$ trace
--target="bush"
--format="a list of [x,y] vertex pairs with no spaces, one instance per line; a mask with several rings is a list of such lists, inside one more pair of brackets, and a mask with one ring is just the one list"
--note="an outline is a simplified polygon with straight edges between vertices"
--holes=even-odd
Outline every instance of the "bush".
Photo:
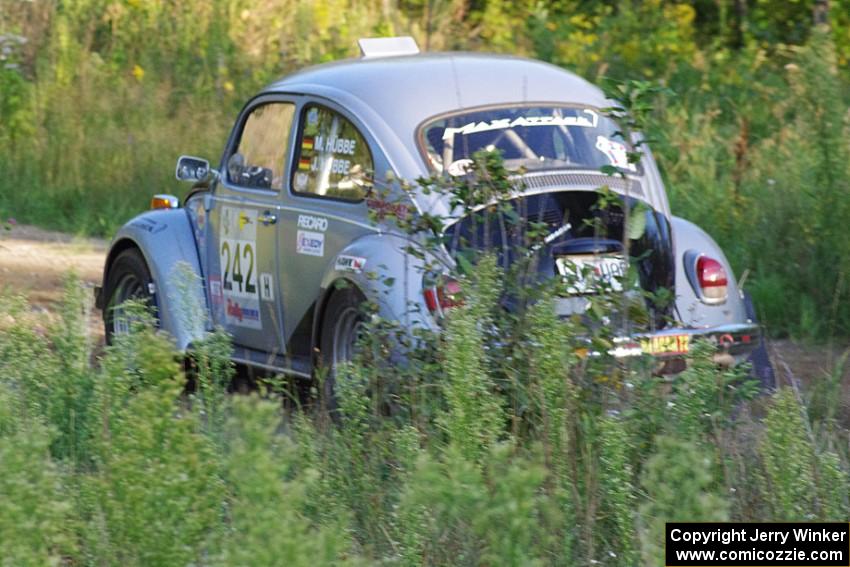
[[[338,375],[340,412],[334,422],[324,408],[290,413],[280,403],[224,394],[232,372],[226,335],[213,332],[193,358],[198,390],[185,392],[185,375],[167,337],[154,330],[141,305],[134,308],[133,333],[119,337],[97,362],[90,357],[78,286],[72,278],[57,325],[30,311],[22,300],[4,296],[0,357],[0,547],[13,564],[61,562],[104,564],[321,564],[470,565],[640,564],[661,561],[664,521],[744,519],[836,519],[847,515],[848,467],[839,442],[848,434],[827,411],[812,424],[791,390],[778,391],[762,424],[746,418],[752,392],[738,374],[716,368],[709,346],[697,347],[688,370],[664,385],[644,366],[587,354],[584,323],[558,321],[546,290],[518,318],[493,307],[511,281],[486,257],[465,283],[465,306],[451,312],[444,335],[427,338],[404,365],[391,366],[370,350]],[[366,338],[386,344],[388,323],[375,319]],[[409,391],[373,386],[410,378]]]
[[320,476],[319,472],[297,462],[296,448],[292,441],[278,433],[280,417],[278,404],[253,398],[234,400],[233,414],[228,429],[229,444],[226,471],[230,493],[228,507],[228,528],[221,556],[217,562],[222,565],[264,566],[275,564],[299,566],[326,565],[353,565],[359,563],[350,551],[351,545],[346,532],[346,516],[339,516],[321,526],[314,526],[304,512],[310,505],[310,497]]
[[766,419],[764,437],[760,446],[767,483],[768,499],[777,521],[789,521],[800,518],[825,520],[843,516],[847,513],[848,475],[836,453],[819,449],[804,408],[790,388],[784,388],[776,393]]
[[692,442],[664,435],[656,440],[657,450],[646,462],[641,484],[646,492],[646,499],[639,509],[641,547],[644,564],[664,565],[664,535],[666,522],[686,521],[693,522],[728,521],[728,505],[723,496],[718,493],[715,477],[712,472],[715,466],[711,457]]
[[[22,424],[17,432],[0,434],[0,533],[0,564],[11,566],[29,566],[56,565],[75,555],[76,549],[73,507],[68,488],[63,484],[66,479],[49,454],[50,436],[44,426],[36,422]],[[2,402],[11,401],[9,396],[0,395]],[[0,385],[0,393],[5,389],[5,385]]]

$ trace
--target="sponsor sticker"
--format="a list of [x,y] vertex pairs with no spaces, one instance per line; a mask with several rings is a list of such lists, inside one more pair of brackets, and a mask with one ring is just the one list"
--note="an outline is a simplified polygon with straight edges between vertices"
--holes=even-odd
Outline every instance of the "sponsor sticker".
[[198,231],[202,231],[205,227],[206,221],[206,209],[204,205],[203,200],[199,200],[195,206],[195,214],[196,224]]
[[322,217],[304,214],[299,214],[297,224],[298,228],[316,231],[325,232],[328,227],[328,221],[326,218]]
[[220,276],[215,275],[211,275],[209,278],[209,283],[210,295],[212,303],[217,304],[222,303],[223,299],[221,280]]
[[221,217],[221,229],[222,236],[252,241],[256,240],[257,211],[249,209],[240,209],[233,207],[223,207]]
[[454,177],[462,176],[466,174],[469,168],[473,163],[472,159],[465,158],[454,161],[450,164],[447,169],[448,174]]
[[294,189],[297,191],[304,191],[308,185],[309,179],[309,175],[304,172],[300,171],[295,174],[294,180]]
[[625,144],[607,138],[603,136],[599,135],[596,141],[595,148],[607,156],[611,164],[622,169],[627,169],[632,171],[636,171],[636,167],[634,163],[629,163],[628,158],[627,148]]
[[323,257],[324,253],[324,234],[322,233],[303,230],[298,230],[296,237],[296,252],[299,254],[319,257]]
[[460,127],[446,127],[442,137],[444,141],[451,141],[456,134],[469,135],[488,131],[511,129],[519,127],[552,126],[574,126],[590,128],[596,128],[598,121],[598,114],[592,110],[586,108],[581,116],[521,116],[514,119],[496,119],[489,122],[472,122]]
[[237,299],[227,298],[225,312],[227,324],[231,325],[257,329],[262,329],[258,305],[252,305],[251,302],[244,302]]
[[338,271],[345,271],[359,273],[362,271],[366,263],[366,258],[346,255],[341,255],[337,257],[335,264],[335,269]]
[[263,301],[274,301],[273,276],[269,273],[260,273],[260,296]]
[[382,199],[370,198],[366,200],[368,208],[375,212],[376,219],[381,220],[390,215],[402,220],[408,218],[409,210],[407,205],[400,203],[392,203]]
[[307,116],[307,121],[309,125],[313,125],[317,124],[318,120],[318,108],[313,108],[309,109]]
[[167,228],[167,224],[158,222],[152,219],[145,218],[143,217],[131,222],[130,225],[145,231],[151,234],[156,234],[163,231]]

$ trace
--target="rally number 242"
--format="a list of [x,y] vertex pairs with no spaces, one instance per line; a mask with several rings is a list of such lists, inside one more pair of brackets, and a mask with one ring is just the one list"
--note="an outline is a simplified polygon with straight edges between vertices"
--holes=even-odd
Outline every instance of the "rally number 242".
[[254,244],[250,241],[230,239],[223,239],[220,248],[220,257],[222,273],[222,285],[224,290],[228,295],[239,296],[256,296],[257,292],[255,268],[255,261]]

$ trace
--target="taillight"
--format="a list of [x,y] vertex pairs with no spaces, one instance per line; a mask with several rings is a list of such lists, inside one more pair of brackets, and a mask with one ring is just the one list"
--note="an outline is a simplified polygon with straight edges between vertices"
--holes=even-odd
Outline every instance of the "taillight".
[[459,281],[450,278],[445,278],[441,285],[424,289],[424,296],[426,305],[430,312],[435,315],[441,315],[447,310],[462,305],[461,288]]
[[700,256],[697,260],[696,267],[696,271],[698,283],[703,296],[703,300],[709,303],[720,303],[726,300],[727,296],[727,274],[725,269],[720,262],[712,258],[705,256]]

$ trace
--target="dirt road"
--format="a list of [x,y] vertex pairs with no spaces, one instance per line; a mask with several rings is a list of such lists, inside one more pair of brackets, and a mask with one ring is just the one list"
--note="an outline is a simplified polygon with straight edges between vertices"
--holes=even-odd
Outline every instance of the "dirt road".
[[[30,226],[14,226],[11,231],[0,230],[0,293],[25,294],[33,309],[39,311],[53,311],[56,305],[62,300],[65,278],[69,272],[74,271],[86,287],[91,288],[100,284],[107,243],[100,239],[79,238]],[[103,329],[99,311],[93,310],[89,328],[97,342],[103,341]]]
[[25,294],[32,305],[47,308],[61,300],[64,278],[68,272],[75,271],[85,284],[92,286],[99,285],[107,246],[104,240],[75,238],[68,235],[27,226],[15,226],[12,230],[0,232],[0,288],[10,288],[13,292]]
[[[50,311],[61,301],[64,276],[73,269],[87,287],[99,286],[107,245],[103,240],[78,238],[29,226],[16,226],[10,231],[0,232],[0,289],[25,294],[34,309]],[[812,385],[835,373],[835,366],[841,355],[850,345],[843,344],[823,345],[810,345],[789,340],[780,340],[771,342],[770,348],[778,380],[782,384],[789,384],[789,376],[793,376],[805,385]],[[850,419],[850,363],[842,369],[842,398],[845,402],[844,413]],[[91,329],[96,338],[102,340],[103,331],[99,312],[93,311]]]

